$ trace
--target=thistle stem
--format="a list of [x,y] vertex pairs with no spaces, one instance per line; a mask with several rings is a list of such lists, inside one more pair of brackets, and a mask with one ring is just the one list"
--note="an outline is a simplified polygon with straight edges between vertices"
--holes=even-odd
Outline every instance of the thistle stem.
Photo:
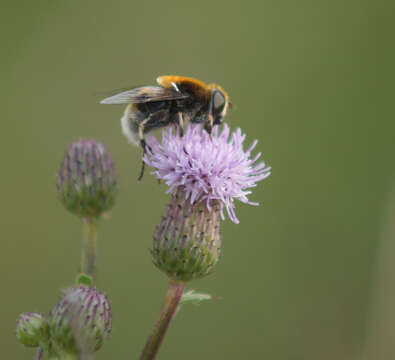
[[97,227],[97,223],[95,219],[91,218],[83,218],[83,246],[81,266],[81,271],[91,277],[94,282],[94,278],[95,279],[96,251]]
[[166,333],[170,323],[176,312],[184,290],[185,286],[185,282],[178,282],[173,280],[169,280],[169,284],[162,308],[156,323],[150,335],[147,340],[139,360],[151,360],[155,359],[157,353]]
[[35,360],[41,360],[43,355],[43,350],[40,346],[37,350],[35,358]]
[[[77,355],[70,354],[64,353],[64,354],[51,356],[50,355],[49,360],[77,360]],[[79,357],[78,356],[78,360],[85,360],[85,358]]]

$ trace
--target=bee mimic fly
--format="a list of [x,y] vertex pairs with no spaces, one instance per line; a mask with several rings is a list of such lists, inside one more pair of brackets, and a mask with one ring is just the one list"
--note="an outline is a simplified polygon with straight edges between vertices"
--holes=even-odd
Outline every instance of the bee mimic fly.
[[[130,143],[142,146],[144,156],[146,149],[145,134],[154,129],[174,124],[180,128],[181,134],[185,125],[189,123],[201,123],[205,130],[210,134],[213,126],[221,124],[230,104],[227,93],[217,84],[207,84],[197,79],[187,77],[170,75],[157,77],[158,86],[145,86],[136,88],[116,94],[101,101],[101,104],[128,104],[121,119],[121,124],[123,133]],[[144,172],[144,162],[138,179],[141,180]]]

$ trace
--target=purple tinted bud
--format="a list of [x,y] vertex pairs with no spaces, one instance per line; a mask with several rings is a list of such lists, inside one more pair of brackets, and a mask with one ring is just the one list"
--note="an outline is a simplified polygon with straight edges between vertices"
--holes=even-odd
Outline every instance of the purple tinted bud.
[[22,313],[17,322],[16,332],[16,336],[19,341],[24,345],[28,347],[37,347],[43,343],[47,343],[49,339],[49,329],[48,324],[44,316],[40,314],[36,313]]
[[108,210],[113,206],[117,190],[117,177],[112,159],[102,144],[93,140],[81,140],[71,144],[65,155],[57,176],[57,185],[59,197],[66,208],[77,216],[95,218],[100,216],[103,212]]
[[49,320],[51,335],[51,339],[60,352],[73,353],[71,354],[91,353],[98,350],[109,337],[111,332],[111,307],[108,298],[102,293],[93,288],[82,286],[69,288],[64,292],[60,300],[51,313]]

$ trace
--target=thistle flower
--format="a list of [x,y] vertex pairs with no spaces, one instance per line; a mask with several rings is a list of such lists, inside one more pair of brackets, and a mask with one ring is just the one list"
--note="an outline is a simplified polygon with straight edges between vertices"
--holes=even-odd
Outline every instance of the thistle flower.
[[51,313],[49,320],[51,339],[57,351],[72,354],[91,353],[98,350],[109,337],[111,330],[111,308],[110,303],[106,296],[94,288],[81,286],[68,289],[64,292],[60,300]]
[[149,149],[144,158],[145,163],[154,168],[153,172],[157,178],[165,181],[169,188],[168,192],[172,194],[172,199],[155,233],[152,254],[155,265],[174,280],[186,281],[208,275],[218,260],[221,246],[220,231],[220,218],[224,219],[224,209],[235,224],[239,222],[234,210],[234,199],[253,205],[259,205],[246,197],[251,193],[250,188],[255,187],[257,183],[270,175],[270,169],[263,162],[257,163],[260,153],[251,158],[251,154],[257,143],[255,140],[245,152],[242,147],[246,136],[238,129],[232,133],[226,123],[221,133],[216,126],[210,135],[199,126],[189,126],[183,137],[169,129],[162,131],[162,139],[160,143],[153,137],[148,138]]
[[234,211],[234,198],[251,205],[258,205],[258,203],[249,201],[247,197],[252,191],[246,190],[255,187],[257,183],[270,175],[270,169],[262,162],[255,164],[261,155],[261,152],[251,159],[251,153],[257,143],[256,139],[246,152],[242,149],[245,136],[239,127],[232,135],[226,123],[222,132],[218,132],[218,127],[214,128],[211,136],[199,126],[191,126],[186,129],[185,135],[181,137],[178,132],[174,135],[172,129],[164,130],[162,134],[162,142],[160,143],[153,137],[149,137],[149,144],[152,150],[144,159],[147,164],[155,169],[154,173],[158,179],[164,180],[169,187],[168,193],[174,193],[177,188],[182,187],[186,198],[192,204],[203,200],[209,210],[211,200],[218,201],[221,208],[221,217],[224,218],[223,207],[227,212],[229,217],[235,224],[239,222]]
[[117,178],[112,159],[102,144],[93,140],[86,140],[82,139],[71,144],[65,155],[60,168],[58,172],[57,181],[58,194],[64,206],[70,211],[78,216],[86,218],[97,218],[104,212],[108,210],[113,206],[117,189]]
[[44,343],[48,343],[49,339],[49,329],[47,321],[43,315],[36,313],[22,313],[17,322],[16,332],[16,336],[19,341],[24,345],[28,347],[39,347]]

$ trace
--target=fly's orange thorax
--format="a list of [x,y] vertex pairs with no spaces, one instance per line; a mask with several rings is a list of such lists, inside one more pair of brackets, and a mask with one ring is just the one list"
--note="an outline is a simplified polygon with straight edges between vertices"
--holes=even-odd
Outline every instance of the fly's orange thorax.
[[183,85],[188,87],[188,88],[192,89],[196,96],[201,97],[208,98],[210,94],[210,91],[207,85],[202,81],[194,78],[181,76],[165,75],[167,76],[161,76],[157,78],[157,83],[162,86],[166,88],[174,88],[173,83],[177,86],[182,87]]

